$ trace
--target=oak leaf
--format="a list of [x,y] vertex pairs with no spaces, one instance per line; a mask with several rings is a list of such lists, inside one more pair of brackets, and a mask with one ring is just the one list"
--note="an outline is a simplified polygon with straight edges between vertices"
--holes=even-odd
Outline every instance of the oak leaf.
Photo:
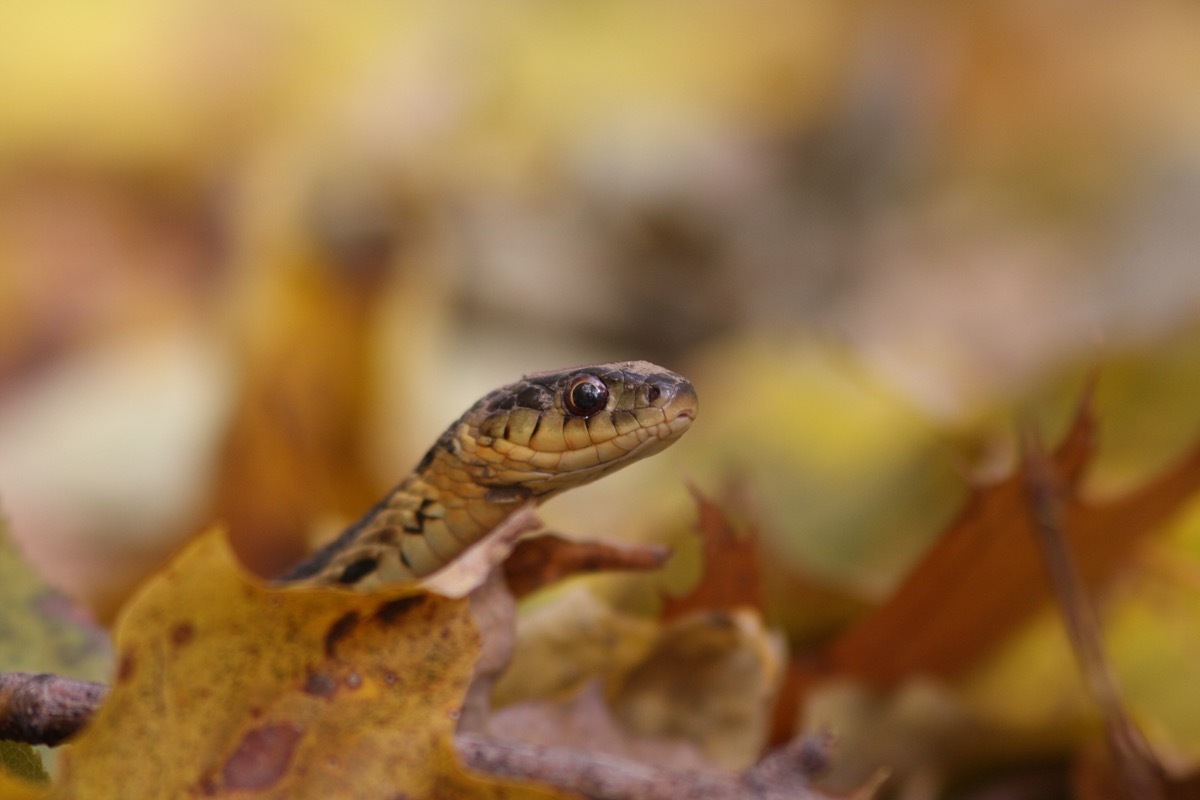
[[[996,484],[976,487],[958,517],[905,578],[890,598],[834,640],[825,652],[831,670],[886,686],[916,674],[952,677],[977,663],[1049,601],[1051,592],[1034,533],[1026,494],[1027,474],[1020,470]],[[1117,572],[1141,542],[1175,514],[1200,486],[1200,447],[1194,447],[1184,458],[1137,490],[1113,500],[1090,502],[1082,498],[1078,488],[1095,452],[1096,422],[1087,392],[1068,434],[1050,458],[1064,491],[1064,523],[1084,581],[1092,591]]]
[[761,612],[764,608],[762,573],[759,557],[759,537],[756,529],[740,530],[720,506],[693,486],[691,492],[699,513],[695,531],[701,540],[703,572],[700,582],[686,595],[664,598],[663,615],[664,620],[678,619],[697,611],[726,610],[749,607]]

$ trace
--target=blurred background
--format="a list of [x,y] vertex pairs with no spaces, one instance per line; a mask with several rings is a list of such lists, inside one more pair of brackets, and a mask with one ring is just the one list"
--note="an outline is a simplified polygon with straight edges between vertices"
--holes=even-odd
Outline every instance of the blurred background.
[[[702,402],[698,425],[670,452],[548,506],[548,523],[580,535],[645,537],[693,516],[683,477],[715,492],[732,475],[747,489],[771,546],[786,564],[868,599],[883,598],[962,504],[969,476],[1000,475],[1012,464],[1011,418],[1025,413],[1059,436],[1088,371],[1102,363],[1097,401],[1103,444],[1087,488],[1099,497],[1127,491],[1179,456],[1197,437],[1200,378],[1200,9],[1191,4],[781,2],[245,3],[111,1],[101,6],[60,1],[5,6],[0,21],[0,503],[24,552],[53,583],[108,619],[138,581],[208,523],[222,521],[247,565],[274,574],[358,514],[411,467],[443,428],[481,394],[526,372],[600,360],[649,359],[693,378]],[[1162,681],[1200,658],[1200,525],[1183,520],[1158,543],[1174,613],[1145,614],[1170,646],[1129,681],[1175,709],[1179,698]],[[1196,721],[1146,712],[1162,743],[1184,761],[1200,751]]]

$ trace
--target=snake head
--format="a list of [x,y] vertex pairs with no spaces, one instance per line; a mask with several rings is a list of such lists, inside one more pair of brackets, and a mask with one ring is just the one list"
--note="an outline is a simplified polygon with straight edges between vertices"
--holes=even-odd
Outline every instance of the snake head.
[[541,500],[592,481],[670,445],[690,427],[698,408],[694,387],[682,376],[646,362],[614,362],[529,376],[484,396],[439,438],[411,475],[340,537],[283,577],[287,582],[304,580],[365,588],[423,576],[439,570],[501,522],[521,503]]
[[498,492],[508,489],[541,499],[597,479],[628,464],[666,448],[689,428],[697,413],[697,396],[691,383],[682,376],[646,361],[608,363],[533,374],[487,395],[463,416],[457,427],[458,455],[474,482]]

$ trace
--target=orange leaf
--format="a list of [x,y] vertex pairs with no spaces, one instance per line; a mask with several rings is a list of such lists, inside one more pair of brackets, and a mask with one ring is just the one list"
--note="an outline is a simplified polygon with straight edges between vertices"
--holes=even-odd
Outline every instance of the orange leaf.
[[762,612],[764,605],[761,568],[759,563],[757,530],[751,526],[748,530],[739,532],[730,517],[715,503],[693,486],[691,491],[699,513],[696,530],[702,541],[703,551],[702,555],[703,573],[700,583],[688,594],[677,597],[664,597],[663,619],[668,621],[678,619],[694,611],[731,610],[741,607],[750,607]]
[[620,544],[597,541],[575,541],[553,534],[546,534],[519,541],[503,566],[507,583],[514,597],[521,598],[543,587],[577,574],[609,570],[631,570],[645,571],[660,568],[670,556],[670,549],[662,546]]
[[[949,677],[973,665],[1050,599],[1051,592],[1033,530],[1026,492],[1027,476],[1022,471],[994,485],[976,488],[961,513],[905,579],[891,598],[838,637],[826,651],[831,669],[886,686],[918,672]],[[1200,485],[1200,447],[1196,447],[1184,460],[1135,492],[1114,501],[1086,505],[1077,494],[1078,483],[1094,453],[1095,421],[1087,392],[1070,431],[1051,458],[1065,489],[1065,527],[1086,585],[1094,589],[1121,568],[1139,542],[1170,518]]]

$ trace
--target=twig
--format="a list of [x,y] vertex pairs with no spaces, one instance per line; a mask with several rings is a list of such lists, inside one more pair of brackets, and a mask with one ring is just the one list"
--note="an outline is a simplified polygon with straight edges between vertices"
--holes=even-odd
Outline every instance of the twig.
[[0,673],[0,739],[37,744],[56,745],[76,732],[91,717],[102,701],[107,691],[105,685],[47,674],[17,673]]
[[1111,751],[1127,794],[1140,800],[1159,800],[1164,797],[1164,772],[1140,730],[1126,713],[1117,681],[1103,647],[1101,626],[1066,537],[1062,482],[1032,426],[1022,425],[1021,437],[1026,489],[1035,528],[1053,588],[1057,596],[1067,633],[1089,691],[1101,710]]

